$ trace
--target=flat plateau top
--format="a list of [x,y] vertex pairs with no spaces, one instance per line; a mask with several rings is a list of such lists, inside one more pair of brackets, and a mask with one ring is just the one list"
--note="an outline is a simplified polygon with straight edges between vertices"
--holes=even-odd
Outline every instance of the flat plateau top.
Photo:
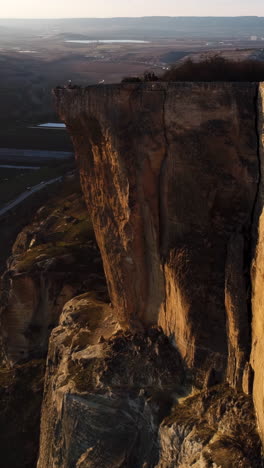
[[111,84],[98,84],[90,85],[85,87],[76,85],[68,86],[57,86],[54,90],[55,94],[60,91],[74,92],[75,91],[81,91],[93,89],[103,89],[101,90],[110,89],[116,90],[121,89],[142,88],[154,90],[173,88],[195,88],[193,87],[202,88],[212,88],[235,87],[254,87],[257,85],[263,85],[264,82],[224,81],[205,82],[192,81],[194,82],[186,81],[183,82],[179,81],[175,82],[169,81],[171,82],[156,81],[158,82],[131,82]]

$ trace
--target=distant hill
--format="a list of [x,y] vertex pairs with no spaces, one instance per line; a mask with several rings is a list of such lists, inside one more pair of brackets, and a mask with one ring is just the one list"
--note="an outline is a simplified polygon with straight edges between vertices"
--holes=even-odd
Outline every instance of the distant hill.
[[39,34],[80,34],[87,38],[140,38],[150,39],[157,38],[184,38],[188,37],[199,38],[247,38],[251,36],[264,36],[264,17],[248,16],[250,17],[152,17],[130,18],[108,18],[52,19],[34,20],[30,19],[26,20],[22,19],[0,19],[0,35],[2,28],[5,28],[5,33],[9,30],[14,32],[14,29],[21,32],[36,32]]

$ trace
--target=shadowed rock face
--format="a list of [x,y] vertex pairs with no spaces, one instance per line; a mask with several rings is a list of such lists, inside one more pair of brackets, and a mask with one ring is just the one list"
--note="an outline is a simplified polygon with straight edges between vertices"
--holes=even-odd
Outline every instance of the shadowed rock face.
[[[98,243],[102,254],[111,300],[120,322],[128,326],[160,324],[167,335],[174,338],[177,347],[188,366],[196,369],[196,381],[203,384],[207,372],[207,379],[218,382],[227,374],[227,379],[234,387],[242,386],[243,372],[250,353],[250,308],[248,302],[252,221],[256,201],[259,178],[259,165],[257,123],[258,84],[212,83],[208,84],[150,83],[95,87],[83,89],[56,91],[58,111],[71,133],[79,165],[82,185],[87,203],[91,212]],[[245,380],[250,372],[247,365]]]

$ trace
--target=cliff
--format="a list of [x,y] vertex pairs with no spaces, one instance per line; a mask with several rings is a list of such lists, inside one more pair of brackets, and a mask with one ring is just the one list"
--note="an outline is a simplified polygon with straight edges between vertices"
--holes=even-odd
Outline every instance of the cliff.
[[[233,402],[240,400],[237,392],[243,391],[250,395],[252,391],[261,436],[264,441],[262,352],[263,344],[263,180],[263,84],[252,83],[145,83],[66,89],[56,88],[55,93],[58,112],[71,134],[86,202],[91,215],[97,240],[102,256],[114,317],[123,333],[144,334],[153,327],[160,327],[175,350],[175,359],[179,361],[178,371],[182,377],[181,385],[184,395],[191,395],[191,383],[198,389],[219,385],[218,401],[226,408],[224,389],[221,398],[221,385],[226,383],[232,387]],[[158,428],[160,451],[165,441],[165,461],[161,457],[158,466],[189,466],[191,458],[176,455],[188,438],[178,436],[182,432],[181,419],[175,418],[175,434],[166,435],[166,421]],[[42,442],[47,445],[47,414],[57,394],[62,395],[61,387],[53,383],[54,372],[60,382],[60,361],[56,360],[55,369],[46,376],[46,393],[43,416]],[[67,439],[67,430],[63,424],[71,412],[66,409],[68,389],[64,387],[64,406],[57,405],[57,413]],[[80,457],[78,466],[94,466],[87,454]],[[48,450],[42,452],[38,466],[44,467],[48,456],[55,460]],[[55,335],[52,339],[51,353],[62,348]],[[261,466],[249,456],[240,466]],[[102,356],[101,350],[87,351],[87,356]],[[203,420],[200,401],[197,420]],[[210,437],[198,451],[200,457]],[[200,458],[195,466],[204,466],[204,459]],[[167,451],[170,445],[174,454],[171,459]],[[152,460],[145,466],[156,466]],[[215,454],[214,463],[221,463]],[[138,460],[134,466],[144,466]],[[71,463],[64,458],[65,466]]]
[[[43,382],[43,360],[35,361],[35,357],[45,357],[49,344],[43,397],[38,468],[65,467],[94,468],[99,466],[110,468],[170,468],[174,467],[257,468],[262,466],[261,447],[257,426],[264,441],[263,396],[263,201],[263,85],[223,83],[198,84],[149,83],[55,90],[58,112],[71,132],[89,216],[74,194],[56,202],[51,211],[39,210],[36,218],[18,237],[2,283],[2,322],[5,361],[14,369],[0,368],[1,424],[8,429],[0,441],[6,466],[16,466],[12,449],[19,439],[18,451],[27,466],[34,466],[40,401]],[[87,229],[86,219],[91,215],[103,263],[112,304],[108,304],[98,251]],[[21,416],[15,430],[11,422],[12,411]],[[256,421],[252,398],[252,390],[258,425]],[[32,396],[26,404],[27,392]]]
[[158,324],[171,337],[188,367],[198,371],[196,380],[203,383],[206,373],[214,372],[217,383],[227,379],[233,386],[241,388],[245,366],[249,360],[251,308],[249,295],[250,285],[250,260],[252,245],[252,223],[258,190],[260,172],[258,132],[258,84],[180,84],[152,83],[91,87],[81,90],[57,90],[58,111],[71,133],[80,170],[81,181],[87,204],[91,213],[97,239],[101,251],[112,304],[121,324],[133,328]]

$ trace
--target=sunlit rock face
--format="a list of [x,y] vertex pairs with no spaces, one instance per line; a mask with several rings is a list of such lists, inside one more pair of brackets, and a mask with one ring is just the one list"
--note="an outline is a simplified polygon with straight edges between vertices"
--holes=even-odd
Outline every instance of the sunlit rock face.
[[227,385],[218,385],[189,396],[191,389],[186,380],[184,369],[179,353],[161,330],[154,327],[142,332],[133,333],[129,330],[122,330],[115,318],[114,310],[91,293],[86,293],[71,300],[64,307],[59,326],[52,331],[47,364],[42,412],[41,435],[38,468],[122,468],[182,468],[197,467],[232,468],[236,466],[243,468],[260,468],[261,446],[257,432],[253,405],[250,397],[232,389]]
[[264,186],[263,182],[264,166],[264,120],[263,116],[264,108],[263,100],[264,94],[264,85],[260,84],[259,90],[258,111],[259,154],[260,168],[260,174],[261,174],[254,220],[253,243],[253,258],[251,274],[252,286],[252,339],[251,362],[254,372],[253,396],[258,419],[259,429],[260,429],[262,441],[264,441],[264,374],[263,370],[264,360]]
[[102,255],[111,300],[116,314],[122,325],[133,329],[158,323],[167,335],[173,339],[185,363],[196,372],[196,383],[203,385],[206,378],[217,383],[226,378],[234,387],[241,388],[245,365],[247,370],[244,382],[249,380],[250,328],[251,315],[250,298],[250,265],[252,224],[259,179],[259,165],[257,119],[258,84],[237,83],[145,83],[56,90],[58,112],[70,131],[75,148],[85,198],[92,216],[97,239]]

